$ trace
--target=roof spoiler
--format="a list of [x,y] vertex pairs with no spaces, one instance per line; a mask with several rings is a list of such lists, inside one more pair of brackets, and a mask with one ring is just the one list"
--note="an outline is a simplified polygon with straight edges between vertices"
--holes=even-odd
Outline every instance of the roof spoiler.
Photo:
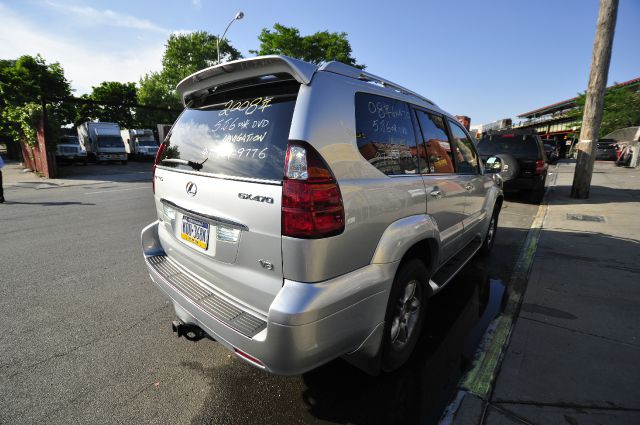
[[204,69],[193,74],[179,82],[176,89],[185,105],[190,94],[210,87],[233,82],[254,77],[279,73],[285,73],[290,75],[298,82],[306,85],[310,83],[313,76],[317,69],[315,65],[285,56],[277,55],[268,55],[228,62]]

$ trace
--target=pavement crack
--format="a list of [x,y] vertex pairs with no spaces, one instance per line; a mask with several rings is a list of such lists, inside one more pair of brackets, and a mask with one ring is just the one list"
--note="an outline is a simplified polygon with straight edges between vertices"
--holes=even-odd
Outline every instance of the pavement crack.
[[612,342],[623,345],[638,349],[640,349],[637,345],[632,344],[603,336],[563,326],[555,324],[524,316],[520,316],[520,319],[531,321],[542,324],[566,330],[571,332],[589,336],[605,340],[605,341]]
[[[506,416],[517,421],[518,422],[527,425],[539,425],[538,423],[534,422],[522,417],[515,413],[509,410],[490,402],[487,402],[487,405],[492,408]],[[483,417],[480,425],[485,425],[486,417],[486,413]]]
[[605,403],[611,404],[610,406],[592,405],[586,405],[574,403],[560,402],[540,402],[532,401],[510,400],[496,400],[491,403],[492,407],[496,404],[505,405],[523,405],[539,407],[551,407],[571,409],[576,409],[612,411],[631,412],[640,412],[640,408],[630,408],[617,406],[613,403],[605,401]]

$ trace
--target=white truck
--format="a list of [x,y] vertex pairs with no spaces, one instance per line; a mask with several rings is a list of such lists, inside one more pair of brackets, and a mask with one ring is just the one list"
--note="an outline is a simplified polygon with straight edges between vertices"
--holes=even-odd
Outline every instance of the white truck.
[[121,129],[121,135],[124,142],[126,151],[130,158],[131,157],[146,159],[154,159],[159,147],[159,143],[155,140],[152,129]]
[[98,163],[105,161],[119,161],[123,164],[127,164],[127,155],[120,131],[120,127],[117,123],[99,122],[85,122],[78,126],[78,137],[82,146],[86,149],[89,158]]

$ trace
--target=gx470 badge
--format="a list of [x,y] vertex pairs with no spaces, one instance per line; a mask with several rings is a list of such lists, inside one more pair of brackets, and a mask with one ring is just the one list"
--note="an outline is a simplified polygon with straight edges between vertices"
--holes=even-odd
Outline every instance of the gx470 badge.
[[239,198],[244,200],[248,200],[272,204],[274,203],[274,199],[270,197],[268,197],[243,193],[238,193]]

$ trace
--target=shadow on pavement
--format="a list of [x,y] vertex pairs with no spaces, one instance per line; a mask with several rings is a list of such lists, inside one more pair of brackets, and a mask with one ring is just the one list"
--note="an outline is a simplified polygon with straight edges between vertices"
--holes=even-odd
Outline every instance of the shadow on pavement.
[[4,205],[30,205],[53,206],[61,206],[72,205],[93,206],[97,204],[92,203],[74,202],[70,201],[56,202],[19,202],[15,201],[5,200]]
[[506,292],[502,281],[489,278],[488,269],[481,259],[476,259],[445,289],[430,300],[423,333],[414,353],[407,364],[393,373],[384,373],[377,377],[366,375],[343,361],[335,361],[302,376],[307,388],[302,395],[311,415],[319,419],[340,423],[367,424],[436,424],[443,410],[455,391],[459,380],[470,366],[477,346],[491,320],[501,312],[504,305]]
[[455,393],[458,381],[470,365],[478,345],[488,325],[503,309],[506,291],[502,281],[490,278],[487,263],[479,259],[473,261],[442,291],[429,301],[426,320],[419,343],[408,363],[397,371],[374,377],[367,375],[340,358],[301,376],[285,377],[271,375],[236,360],[222,366],[204,369],[199,362],[182,363],[183,367],[199,371],[210,381],[210,391],[199,414],[191,421],[195,424],[213,423],[309,423],[392,424],[435,424],[449,400]]

